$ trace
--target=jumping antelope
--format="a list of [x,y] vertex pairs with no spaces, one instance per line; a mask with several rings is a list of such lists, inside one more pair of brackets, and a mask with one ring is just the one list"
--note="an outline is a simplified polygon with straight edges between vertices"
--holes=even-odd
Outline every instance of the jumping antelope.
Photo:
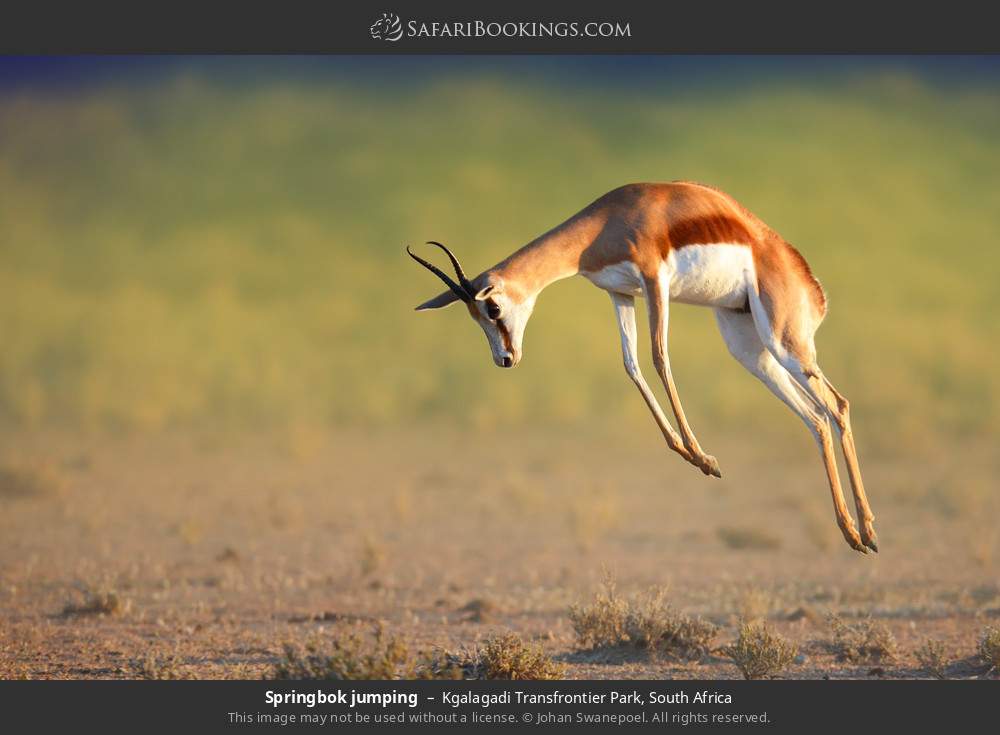
[[[626,371],[639,390],[670,448],[707,475],[722,477],[717,459],[703,451],[685,416],[670,367],[667,346],[669,301],[712,307],[729,352],[804,421],[820,447],[838,524],[849,546],[863,553],[878,550],[872,512],[866,497],[851,429],[848,403],[817,366],[814,334],[827,311],[826,295],[801,254],[772,229],[728,195],[709,186],[688,182],[630,184],[614,190],[478,276],[469,280],[454,254],[441,243],[429,242],[445,251],[455,270],[458,282],[407,248],[407,253],[448,285],[448,290],[418,306],[416,310],[437,309],[461,300],[487,336],[496,365],[511,369],[521,360],[523,334],[539,293],[552,282],[578,274],[610,293],[617,317]],[[670,425],[638,366],[634,297],[646,297],[655,367],[665,388],[680,434]],[[834,431],[839,435],[860,525],[860,534],[848,512],[838,474],[832,440]]]

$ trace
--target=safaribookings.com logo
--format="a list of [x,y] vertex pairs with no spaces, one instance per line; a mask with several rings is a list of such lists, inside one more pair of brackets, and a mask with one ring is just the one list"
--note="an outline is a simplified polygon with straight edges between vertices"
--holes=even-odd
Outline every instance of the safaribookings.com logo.
[[408,38],[620,38],[631,38],[630,23],[621,21],[535,21],[499,22],[478,20],[445,22],[409,20],[404,25],[397,14],[384,12],[381,17],[370,26],[371,38],[394,43],[404,36]]
[[370,27],[370,32],[373,39],[393,42],[399,40],[403,34],[403,28],[399,16],[391,13],[383,13],[382,17]]

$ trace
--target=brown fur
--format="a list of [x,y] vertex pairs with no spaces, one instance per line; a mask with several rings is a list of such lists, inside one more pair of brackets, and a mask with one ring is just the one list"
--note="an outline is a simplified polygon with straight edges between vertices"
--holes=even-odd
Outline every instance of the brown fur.
[[[803,256],[779,235],[729,195],[713,187],[692,182],[628,184],[608,192],[562,224],[522,248],[492,270],[501,274],[515,289],[519,286],[529,292],[538,290],[551,281],[577,271],[592,273],[630,259],[647,279],[653,278],[671,251],[695,244],[743,244],[752,250],[761,298],[776,336],[788,350],[807,366],[813,364],[812,336],[826,313],[826,295]],[[802,313],[803,292],[808,298],[812,313]]]
[[611,265],[632,259],[646,276],[654,275],[671,250],[695,244],[729,243],[746,245],[752,249],[762,295],[766,293],[777,320],[784,324],[789,320],[782,312],[782,303],[799,302],[792,296],[804,288],[814,307],[814,319],[817,324],[826,313],[826,298],[822,288],[800,253],[758,218],[728,195],[712,187],[691,182],[628,184],[604,195],[563,223],[515,253],[492,270],[509,276],[512,283],[530,284],[528,290],[573,271],[596,272]]

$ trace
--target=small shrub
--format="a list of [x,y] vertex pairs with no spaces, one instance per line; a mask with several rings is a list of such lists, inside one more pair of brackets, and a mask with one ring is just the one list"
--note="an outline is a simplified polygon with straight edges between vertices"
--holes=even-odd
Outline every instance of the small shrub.
[[464,649],[457,651],[440,651],[435,655],[426,659],[416,672],[416,678],[485,680],[549,680],[563,678],[565,668],[546,654],[540,645],[527,643],[515,633],[509,632],[502,634],[496,634],[486,639],[484,643],[472,649]]
[[996,672],[1000,672],[1000,628],[987,627],[984,631],[978,646],[977,653],[984,663],[990,666],[990,670]]
[[790,665],[797,655],[797,648],[780,636],[772,632],[763,621],[752,621],[742,623],[737,641],[726,649],[726,653],[734,662],[746,679],[772,678]]
[[749,527],[721,527],[716,531],[719,537],[728,548],[740,550],[774,550],[781,547],[781,538],[765,529]]
[[827,618],[834,633],[834,640],[826,646],[839,660],[854,663],[865,663],[891,661],[896,661],[898,646],[895,638],[886,625],[867,618],[854,625],[848,624],[838,616],[832,614]]
[[628,642],[625,626],[630,607],[627,601],[617,595],[616,583],[612,575],[605,575],[601,590],[597,592],[592,602],[587,605],[573,605],[570,609],[569,616],[581,648],[598,648],[618,646]]
[[422,680],[461,680],[478,678],[478,659],[475,654],[464,650],[457,652],[445,650],[439,650],[431,654],[425,655],[416,669],[414,678]]
[[282,657],[271,672],[270,679],[345,680],[380,680],[406,678],[412,675],[414,667],[407,646],[397,638],[386,635],[382,626],[377,626],[370,640],[353,633],[335,636],[324,646],[322,640],[316,639],[300,647],[286,642]]
[[136,678],[150,680],[175,680],[184,678],[179,670],[180,658],[174,654],[166,655],[150,654],[143,659],[134,664],[134,671]]
[[661,590],[650,591],[642,598],[627,600],[617,596],[614,580],[608,577],[590,605],[572,605],[569,615],[580,647],[593,649],[631,646],[651,652],[695,659],[707,652],[718,631],[717,627],[706,621],[677,612],[665,600],[665,593]]
[[948,663],[943,643],[930,639],[926,639],[922,645],[916,649],[915,655],[923,671],[932,676],[939,679],[943,679],[947,678],[945,673]]
[[518,680],[549,680],[561,678],[564,674],[564,667],[556,663],[544,651],[540,645],[526,643],[514,632],[489,637],[480,650],[479,656],[483,679]]
[[631,643],[637,647],[684,658],[697,658],[707,652],[719,629],[712,623],[677,612],[665,601],[663,590],[657,590],[632,603],[626,618],[626,633]]
[[83,603],[66,603],[61,614],[65,617],[80,616],[116,616],[126,614],[131,608],[131,601],[113,591],[101,590],[88,592]]

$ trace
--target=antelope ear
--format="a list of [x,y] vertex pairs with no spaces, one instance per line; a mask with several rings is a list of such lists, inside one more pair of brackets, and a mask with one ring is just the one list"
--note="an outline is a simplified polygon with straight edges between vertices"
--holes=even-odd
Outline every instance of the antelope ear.
[[484,300],[493,294],[497,294],[503,292],[503,282],[499,280],[485,287],[475,294],[474,299],[478,301]]
[[459,300],[457,295],[452,290],[448,290],[416,307],[415,311],[444,308],[454,302]]

